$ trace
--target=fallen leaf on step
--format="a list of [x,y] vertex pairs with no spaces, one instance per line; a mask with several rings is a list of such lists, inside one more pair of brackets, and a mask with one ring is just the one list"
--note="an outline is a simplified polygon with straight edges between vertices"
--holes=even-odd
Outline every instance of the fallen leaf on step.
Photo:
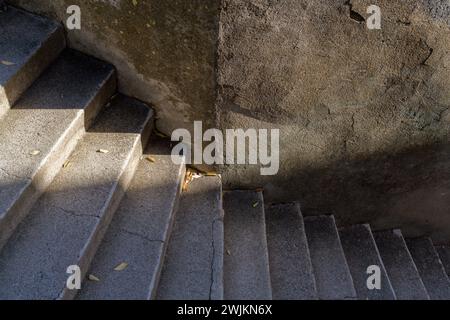
[[255,208],[259,205],[259,202],[254,202],[256,203],[253,203],[252,207]]
[[8,61],[3,60],[0,62],[4,65],[9,66],[15,65],[15,63]]
[[147,156],[145,159],[148,161],[153,163],[156,162],[155,158],[151,156]]
[[105,149],[100,149],[96,151],[99,153],[103,153],[104,154],[109,153],[109,151]]
[[66,160],[68,161],[65,161],[62,167],[65,168],[69,167],[71,164],[70,160]]
[[40,151],[38,150],[34,150],[30,152],[30,155],[35,156],[40,154]]
[[188,168],[186,172],[185,177],[183,182],[182,191],[187,191],[188,186],[193,180],[201,177],[202,175],[198,172],[195,170],[191,168]]
[[88,277],[89,280],[92,281],[99,282],[100,280],[99,278],[94,275],[90,274]]
[[115,271],[121,271],[125,270],[128,266],[128,263],[124,262],[121,263],[114,268]]

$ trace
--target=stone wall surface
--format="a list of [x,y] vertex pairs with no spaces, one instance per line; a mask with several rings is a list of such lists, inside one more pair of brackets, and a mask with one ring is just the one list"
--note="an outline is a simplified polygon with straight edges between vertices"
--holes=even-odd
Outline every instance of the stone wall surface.
[[[281,135],[280,146],[281,160],[279,175],[262,177],[257,166],[227,166],[220,168],[226,188],[245,188],[264,187],[267,201],[300,200],[305,214],[335,212],[340,223],[371,222],[378,228],[401,226],[411,235],[428,232],[441,241],[450,239],[450,153],[449,141],[450,108],[450,3],[445,0],[144,0],[86,1],[52,0],[13,0],[9,2],[64,21],[67,5],[79,3],[83,11],[83,30],[67,32],[71,46],[113,63],[118,68],[120,88],[123,92],[154,104],[159,118],[157,127],[169,135],[174,128],[191,127],[193,120],[204,120],[207,125],[222,128],[279,128]],[[369,30],[366,26],[367,6],[379,5],[382,15],[382,30]]]
[[[258,168],[231,166],[224,168],[224,180],[227,186],[264,186],[268,200],[300,200],[305,213],[334,212],[341,223],[372,222],[377,227],[401,225],[411,234],[430,229],[437,238],[449,237],[449,228],[442,223],[450,224],[450,177],[449,152],[445,144],[449,139],[450,72],[450,5],[448,1],[376,0],[282,0],[225,0],[220,18],[218,77],[219,90],[218,105],[218,122],[222,128],[236,127],[251,128],[281,128],[281,161],[279,175],[272,177],[260,177]],[[379,5],[382,13],[382,30],[369,30],[366,25],[367,9],[372,4]]]

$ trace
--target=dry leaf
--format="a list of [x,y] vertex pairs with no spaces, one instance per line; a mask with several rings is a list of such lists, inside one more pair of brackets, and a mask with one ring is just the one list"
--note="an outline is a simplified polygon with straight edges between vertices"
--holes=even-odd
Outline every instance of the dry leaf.
[[188,170],[186,172],[182,188],[182,191],[187,191],[188,184],[194,180],[194,179],[199,178],[202,176],[201,174],[191,168],[188,168]]
[[227,255],[231,256],[231,254],[230,250],[227,249],[226,251]]
[[151,156],[147,156],[145,159],[148,161],[153,163],[156,162],[155,158]]
[[217,176],[217,173],[215,172],[207,172],[206,171],[205,176]]
[[133,5],[136,6],[137,6],[138,2],[137,0],[132,0]]
[[114,268],[115,271],[121,271],[125,270],[128,266],[128,263],[124,262],[121,263]]
[[89,280],[92,281],[98,282],[101,280],[94,275],[90,274],[88,277]]
[[259,202],[254,202],[256,203],[253,203],[252,207],[253,205],[253,208],[256,208],[259,204]]
[[65,168],[69,167],[71,163],[70,164],[70,160],[66,160],[68,161],[65,161],[62,167]]
[[103,153],[104,154],[109,153],[109,151],[105,149],[100,149],[96,151],[99,153]]
[[35,156],[40,154],[40,151],[38,150],[34,150],[30,152],[30,155]]
[[8,61],[3,60],[0,62],[4,65],[9,66],[15,65],[15,63]]

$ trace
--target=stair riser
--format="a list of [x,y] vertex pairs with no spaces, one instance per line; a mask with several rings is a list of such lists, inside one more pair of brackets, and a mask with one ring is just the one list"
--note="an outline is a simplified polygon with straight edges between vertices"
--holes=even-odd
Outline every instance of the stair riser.
[[315,276],[318,295],[319,300],[345,300],[356,299],[356,292],[354,286],[353,281],[341,243],[335,220],[333,216],[312,216],[303,218],[310,251],[312,264]]
[[176,213],[179,209],[180,198],[182,190],[183,181],[186,172],[186,168],[183,164],[182,169],[180,176],[180,183],[177,191],[176,200],[172,209],[172,212],[168,229],[167,230],[165,239],[166,239],[162,246],[160,256],[161,257],[158,264],[156,272],[154,274],[149,287],[149,294],[146,300],[156,300],[157,292],[165,259],[169,241],[170,243],[170,236],[172,233]]
[[66,46],[65,36],[62,27],[55,30],[50,36],[29,59],[0,89],[0,117],[2,117],[14,104],[22,94],[39,76],[59,55]]
[[272,300],[272,292],[270,276],[269,258],[266,234],[266,228],[264,204],[264,199],[262,193],[249,191],[230,191],[224,194],[224,208],[225,212],[224,223],[225,230],[224,237],[224,241],[225,249],[229,251],[224,258],[224,293],[225,299],[236,300]]
[[165,257],[157,292],[156,299],[165,300],[189,299],[196,300],[223,299],[223,216],[221,194],[222,194],[220,177],[202,177],[191,182],[188,188],[180,198],[180,211],[176,215],[171,236],[168,242],[167,254]]
[[1,213],[0,224],[0,250],[1,250],[18,225],[26,216],[35,203],[50,184],[74,149],[81,138],[92,123],[92,121],[116,90],[116,78],[113,72],[108,79],[103,84],[94,98],[89,103],[84,111],[80,111],[76,119],[72,122],[71,126],[67,129],[54,146],[52,151],[45,160],[35,175],[32,180],[30,180],[14,202],[13,206],[5,212]]
[[[117,209],[132,179],[138,165],[139,160],[143,153],[143,147],[148,141],[151,132],[153,128],[153,122],[148,121],[146,126],[141,135],[136,140],[126,166],[114,188],[110,191],[109,200],[100,213],[100,218],[95,229],[92,233],[86,245],[81,252],[79,260],[77,264],[82,272],[82,278],[86,278],[85,277],[98,248],[102,241]],[[74,299],[78,291],[65,288],[58,299],[63,300],[70,300]]]

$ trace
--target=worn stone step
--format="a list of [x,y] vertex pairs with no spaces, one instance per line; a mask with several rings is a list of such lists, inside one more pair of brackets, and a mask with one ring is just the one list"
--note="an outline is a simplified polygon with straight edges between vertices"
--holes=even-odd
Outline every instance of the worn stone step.
[[[85,281],[77,299],[137,299],[142,300],[155,298],[156,291],[167,245],[178,203],[180,191],[185,169],[184,160],[180,157],[180,164],[174,164],[170,155],[171,151],[166,141],[152,137],[144,157],[141,159],[133,179],[116,213],[92,263],[89,274],[93,274],[100,278],[100,282]],[[129,265],[125,270],[119,272],[112,270],[123,261]],[[153,163],[147,160],[148,155],[155,159]]]
[[[338,229],[345,255],[353,280],[358,299],[363,300],[395,300],[396,297],[375,242],[370,226],[366,224],[361,224]],[[373,275],[373,271],[367,270],[371,266],[379,267],[381,280],[379,289],[369,289],[367,283],[369,276]]]
[[305,228],[317,287],[319,299],[326,300],[356,299],[356,294],[349,268],[342,248],[334,217],[332,216],[310,216],[304,218]]
[[289,203],[266,206],[266,220],[267,240],[269,255],[271,283],[273,299],[280,300],[313,300],[317,299],[317,292],[315,282],[303,220],[298,203]]
[[272,299],[272,295],[268,251],[266,235],[266,228],[263,196],[261,192],[247,191],[232,191],[224,193],[224,206],[225,216],[224,220],[225,240],[224,273],[224,291],[225,299],[232,300],[268,300]]
[[55,22],[46,18],[34,15],[19,9],[7,5],[6,10],[0,12],[0,117],[2,117],[7,111],[17,100],[20,96],[61,52],[65,46],[65,39],[62,26]]
[[181,299],[198,300],[219,300],[223,298],[223,221],[221,180],[219,176],[209,176],[195,179],[188,185],[188,189],[182,193],[178,209],[169,242],[162,272],[157,293],[157,299],[164,300],[177,300]]
[[374,237],[387,273],[395,293],[398,300],[428,300],[429,297],[422,280],[419,274],[416,266],[406,245],[404,238],[400,230],[390,230],[386,231],[374,232]]
[[440,259],[436,251],[430,238],[416,238],[414,239],[406,239],[406,243],[424,284],[429,296],[433,300],[450,300],[450,282]]
[[102,112],[93,126],[80,142],[65,164],[46,191],[38,200],[28,215],[18,227],[0,254],[0,299],[69,299],[74,297],[76,290],[66,289],[67,267],[73,265],[79,265],[84,276],[130,181],[142,153],[142,144],[145,144],[152,124],[152,111],[145,105],[135,100],[118,95]]
[[0,123],[0,249],[39,196],[51,182],[74,147],[101,108],[115,91],[115,80],[114,69],[109,65],[74,51],[66,50],[59,58],[29,89],[13,108],[9,110]]
[[448,276],[450,277],[450,247],[447,245],[439,245],[435,247],[439,255],[441,261]]

